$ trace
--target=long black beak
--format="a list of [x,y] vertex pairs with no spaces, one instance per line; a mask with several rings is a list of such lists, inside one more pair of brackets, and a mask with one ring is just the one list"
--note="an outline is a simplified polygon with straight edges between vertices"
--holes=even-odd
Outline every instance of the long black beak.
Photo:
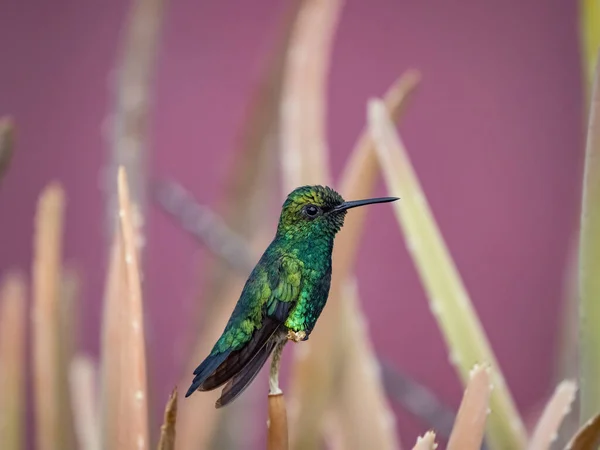
[[345,202],[333,209],[334,212],[338,212],[361,206],[378,203],[385,203],[394,201],[399,200],[399,198],[393,197],[382,197],[380,198],[365,199],[363,200],[349,201]]

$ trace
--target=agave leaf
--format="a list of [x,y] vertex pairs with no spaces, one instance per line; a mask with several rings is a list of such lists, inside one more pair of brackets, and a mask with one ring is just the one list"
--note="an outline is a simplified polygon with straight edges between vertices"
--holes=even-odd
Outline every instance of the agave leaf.
[[119,344],[122,348],[120,355],[118,415],[118,423],[117,436],[120,447],[142,450],[149,448],[148,414],[146,358],[144,335],[143,308],[136,231],[134,227],[134,208],[131,202],[125,169],[121,166],[118,173],[119,214],[119,232],[121,236],[122,248],[121,256],[124,261],[124,273],[126,292],[120,307],[122,312],[120,325],[123,331],[123,339]]
[[423,436],[418,438],[413,450],[435,450],[437,447],[437,443],[435,442],[436,434],[432,431],[428,431]]
[[600,279],[597,275],[600,270],[600,57],[597,61],[595,78],[590,109],[584,172],[579,254],[579,290],[580,369],[581,406],[580,423],[584,423],[594,416],[600,408],[600,349],[600,329],[597,325],[600,320]]
[[577,387],[575,382],[566,380],[560,383],[557,387],[552,397],[546,406],[536,426],[528,445],[528,450],[549,450],[553,442],[556,440],[560,426],[563,420],[571,410],[571,406],[575,398]]
[[33,306],[32,310],[33,330],[34,401],[36,430],[36,446],[41,450],[62,450],[69,447],[69,434],[62,429],[66,418],[61,413],[61,402],[65,400],[60,398],[61,387],[60,348],[60,326],[59,291],[62,266],[61,258],[65,201],[65,195],[61,185],[55,182],[47,186],[40,195],[35,221],[33,275]]
[[489,401],[492,390],[490,370],[488,366],[483,366],[477,365],[471,370],[467,384],[447,446],[447,450],[480,450],[482,443],[485,429],[486,419],[489,412]]
[[399,196],[402,200],[392,205],[406,240],[409,250],[426,291],[431,308],[444,336],[456,369],[466,386],[471,368],[475,363],[489,363],[492,368],[492,381],[495,387],[491,399],[492,413],[488,420],[488,443],[493,449],[523,448],[526,441],[525,430],[486,336],[469,299],[468,295],[435,221],[406,151],[382,102],[378,100],[370,100],[368,111],[369,122],[375,141],[386,184],[391,195]]
[[24,381],[25,377],[26,325],[26,285],[23,275],[17,272],[12,272],[4,275],[0,289],[0,441],[4,450],[21,450],[24,446],[24,427],[26,402]]
[[79,448],[83,450],[100,450],[101,446],[98,422],[98,401],[96,377],[97,370],[92,359],[88,356],[82,355],[75,355],[70,366],[69,380],[74,423]]

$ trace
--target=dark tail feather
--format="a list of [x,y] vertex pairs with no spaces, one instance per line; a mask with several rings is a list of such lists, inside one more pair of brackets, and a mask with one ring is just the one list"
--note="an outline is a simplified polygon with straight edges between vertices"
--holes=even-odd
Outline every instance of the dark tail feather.
[[276,322],[266,317],[261,328],[255,331],[253,335],[243,348],[231,352],[228,356],[199,386],[199,391],[209,391],[218,388],[230,380],[235,376],[258,355],[264,347],[270,340],[280,325]]
[[280,336],[274,335],[269,340],[259,351],[253,359],[237,374],[228,382],[224,388],[220,397],[215,404],[216,409],[222,407],[234,401],[248,387],[258,374],[273,350]]
[[189,397],[194,392],[199,389],[203,382],[215,372],[218,368],[228,357],[231,351],[227,351],[219,354],[209,356],[198,366],[194,372],[195,376],[190,387],[184,397]]

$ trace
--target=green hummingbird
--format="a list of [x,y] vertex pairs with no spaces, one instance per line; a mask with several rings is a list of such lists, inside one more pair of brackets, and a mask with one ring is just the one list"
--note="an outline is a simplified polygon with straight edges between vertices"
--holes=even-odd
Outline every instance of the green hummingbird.
[[335,235],[341,230],[348,209],[375,203],[391,202],[399,199],[392,197],[387,197],[353,201],[346,201],[332,188],[317,185],[298,187],[288,195],[283,205],[275,237],[252,271],[244,286],[239,299],[222,334],[205,360],[196,368],[191,386],[186,393],[186,398],[196,391],[209,391],[226,384],[215,406],[219,408],[232,402],[247,388],[257,375],[277,344],[289,339],[298,342],[308,339],[326,303],[329,294],[332,271],[332,253]]

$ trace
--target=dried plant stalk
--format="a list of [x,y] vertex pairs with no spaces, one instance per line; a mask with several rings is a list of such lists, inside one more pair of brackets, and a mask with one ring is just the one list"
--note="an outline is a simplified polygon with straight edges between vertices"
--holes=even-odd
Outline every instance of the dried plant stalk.
[[431,309],[442,331],[450,351],[451,359],[465,385],[468,381],[471,367],[478,362],[489,363],[492,367],[492,381],[495,387],[491,400],[492,413],[488,419],[489,427],[488,441],[491,447],[496,449],[523,448],[526,442],[525,430],[486,336],[469,299],[467,292],[441,235],[405,149],[382,102],[378,100],[370,100],[368,109],[369,123],[375,140],[379,158],[389,192],[393,195],[399,196],[402,200],[393,205],[400,226],[404,233],[408,247],[428,296]]
[[67,437],[60,426],[63,419],[60,414],[61,410],[60,385],[60,360],[59,347],[60,325],[59,292],[61,269],[61,255],[65,201],[63,189],[56,181],[45,188],[40,197],[35,220],[33,276],[33,307],[32,312],[33,330],[34,401],[36,425],[36,448],[43,450],[61,450],[68,448]]
[[11,118],[6,116],[4,117],[0,117],[0,180],[2,179],[8,168],[13,157],[14,135],[14,124]]
[[174,450],[175,448],[176,429],[177,411],[178,397],[177,388],[175,387],[171,393],[165,408],[163,425],[161,427],[161,432],[158,446],[158,450]]
[[583,425],[573,437],[570,442],[566,445],[565,450],[596,450],[600,444],[600,414],[598,414]]
[[24,448],[25,378],[26,321],[26,285],[23,275],[19,273],[9,273],[3,278],[0,290],[0,441],[4,450],[20,450]]
[[100,426],[101,448],[119,448],[117,432],[119,426],[120,416],[115,413],[119,408],[121,360],[122,344],[126,338],[122,324],[122,305],[126,298],[125,262],[123,256],[121,233],[114,233],[113,242],[105,287],[101,336],[101,367]]
[[[147,164],[145,152],[150,104],[152,78],[160,36],[165,0],[135,0],[132,6],[124,34],[120,59],[116,73],[115,99],[114,116],[110,117],[110,125],[113,129],[111,141],[111,155],[106,173],[107,207],[107,224],[111,237],[116,225],[116,213],[118,209],[118,196],[115,183],[117,168],[122,165],[126,168],[130,180],[132,200],[135,206],[135,221],[141,231],[146,203],[146,168]],[[138,245],[142,242],[140,230]]]
[[273,352],[271,361],[269,382],[270,388],[268,398],[268,421],[267,450],[287,450],[289,445],[287,415],[283,393],[279,386],[279,373],[280,371],[282,352],[288,340],[282,340],[276,346]]
[[83,450],[100,450],[100,439],[98,423],[98,406],[96,376],[96,369],[93,361],[90,357],[82,355],[76,355],[71,362],[69,378],[71,393],[71,399],[75,429],[79,448]]
[[579,302],[580,355],[581,359],[580,372],[581,406],[580,423],[584,423],[596,414],[600,408],[600,343],[600,301],[600,279],[597,275],[600,270],[600,56],[597,60],[596,72],[590,107],[584,174],[579,255],[579,283],[580,291]]
[[432,431],[427,431],[424,436],[418,438],[413,450],[434,450],[437,448],[437,444],[435,441],[436,434]]
[[552,397],[546,406],[536,426],[528,445],[528,450],[549,450],[553,442],[556,440],[561,423],[566,416],[571,410],[571,406],[575,398],[577,388],[576,383],[569,381],[563,381],[557,387]]
[[268,426],[267,449],[270,450],[288,450],[288,428],[285,401],[283,393],[279,393],[269,394],[268,399],[268,416],[269,414]]
[[119,220],[122,245],[122,257],[125,261],[124,270],[127,290],[121,306],[122,311],[121,322],[124,340],[119,343],[122,347],[120,365],[119,419],[117,435],[119,440],[119,448],[135,448],[139,450],[149,449],[146,360],[144,336],[143,310],[140,275],[136,241],[136,231],[133,220],[133,213],[134,209],[130,199],[125,169],[121,166],[118,173],[119,213]]
[[[302,344],[301,356],[294,361],[294,366],[291,390],[295,413],[290,417],[294,425],[292,429],[292,442],[294,448],[314,448],[318,436],[316,431],[320,425],[330,394],[334,376],[335,362],[331,356],[344,354],[340,348],[336,348],[343,339],[343,345],[350,349],[356,345],[358,340],[369,339],[363,332],[359,337],[350,332],[340,332],[345,327],[356,329],[351,323],[339,320],[342,314],[352,321],[359,321],[363,314],[358,303],[353,306],[341,299],[342,283],[347,281],[353,267],[359,240],[364,224],[366,211],[361,211],[357,209],[346,223],[344,229],[336,239],[336,244],[334,248],[332,285],[328,303],[310,340]],[[373,191],[378,170],[378,162],[372,140],[366,128],[358,141],[343,172],[341,184],[341,193],[348,199],[369,197]],[[399,120],[420,79],[420,74],[415,71],[408,71],[393,84],[386,94],[386,104],[392,116]],[[360,369],[363,360],[351,360],[359,366],[339,368],[345,373]],[[360,427],[380,428],[369,421],[377,420],[378,414],[373,414]],[[345,430],[353,429],[357,424],[346,423],[341,427]],[[379,406],[380,411],[388,410],[384,400]],[[390,447],[397,439],[389,439]],[[363,363],[370,365],[369,361]]]
[[486,420],[489,410],[489,401],[492,390],[491,377],[489,366],[485,366],[475,365],[471,372],[455,422],[454,426],[449,439],[447,450],[479,450],[482,444],[485,428]]

